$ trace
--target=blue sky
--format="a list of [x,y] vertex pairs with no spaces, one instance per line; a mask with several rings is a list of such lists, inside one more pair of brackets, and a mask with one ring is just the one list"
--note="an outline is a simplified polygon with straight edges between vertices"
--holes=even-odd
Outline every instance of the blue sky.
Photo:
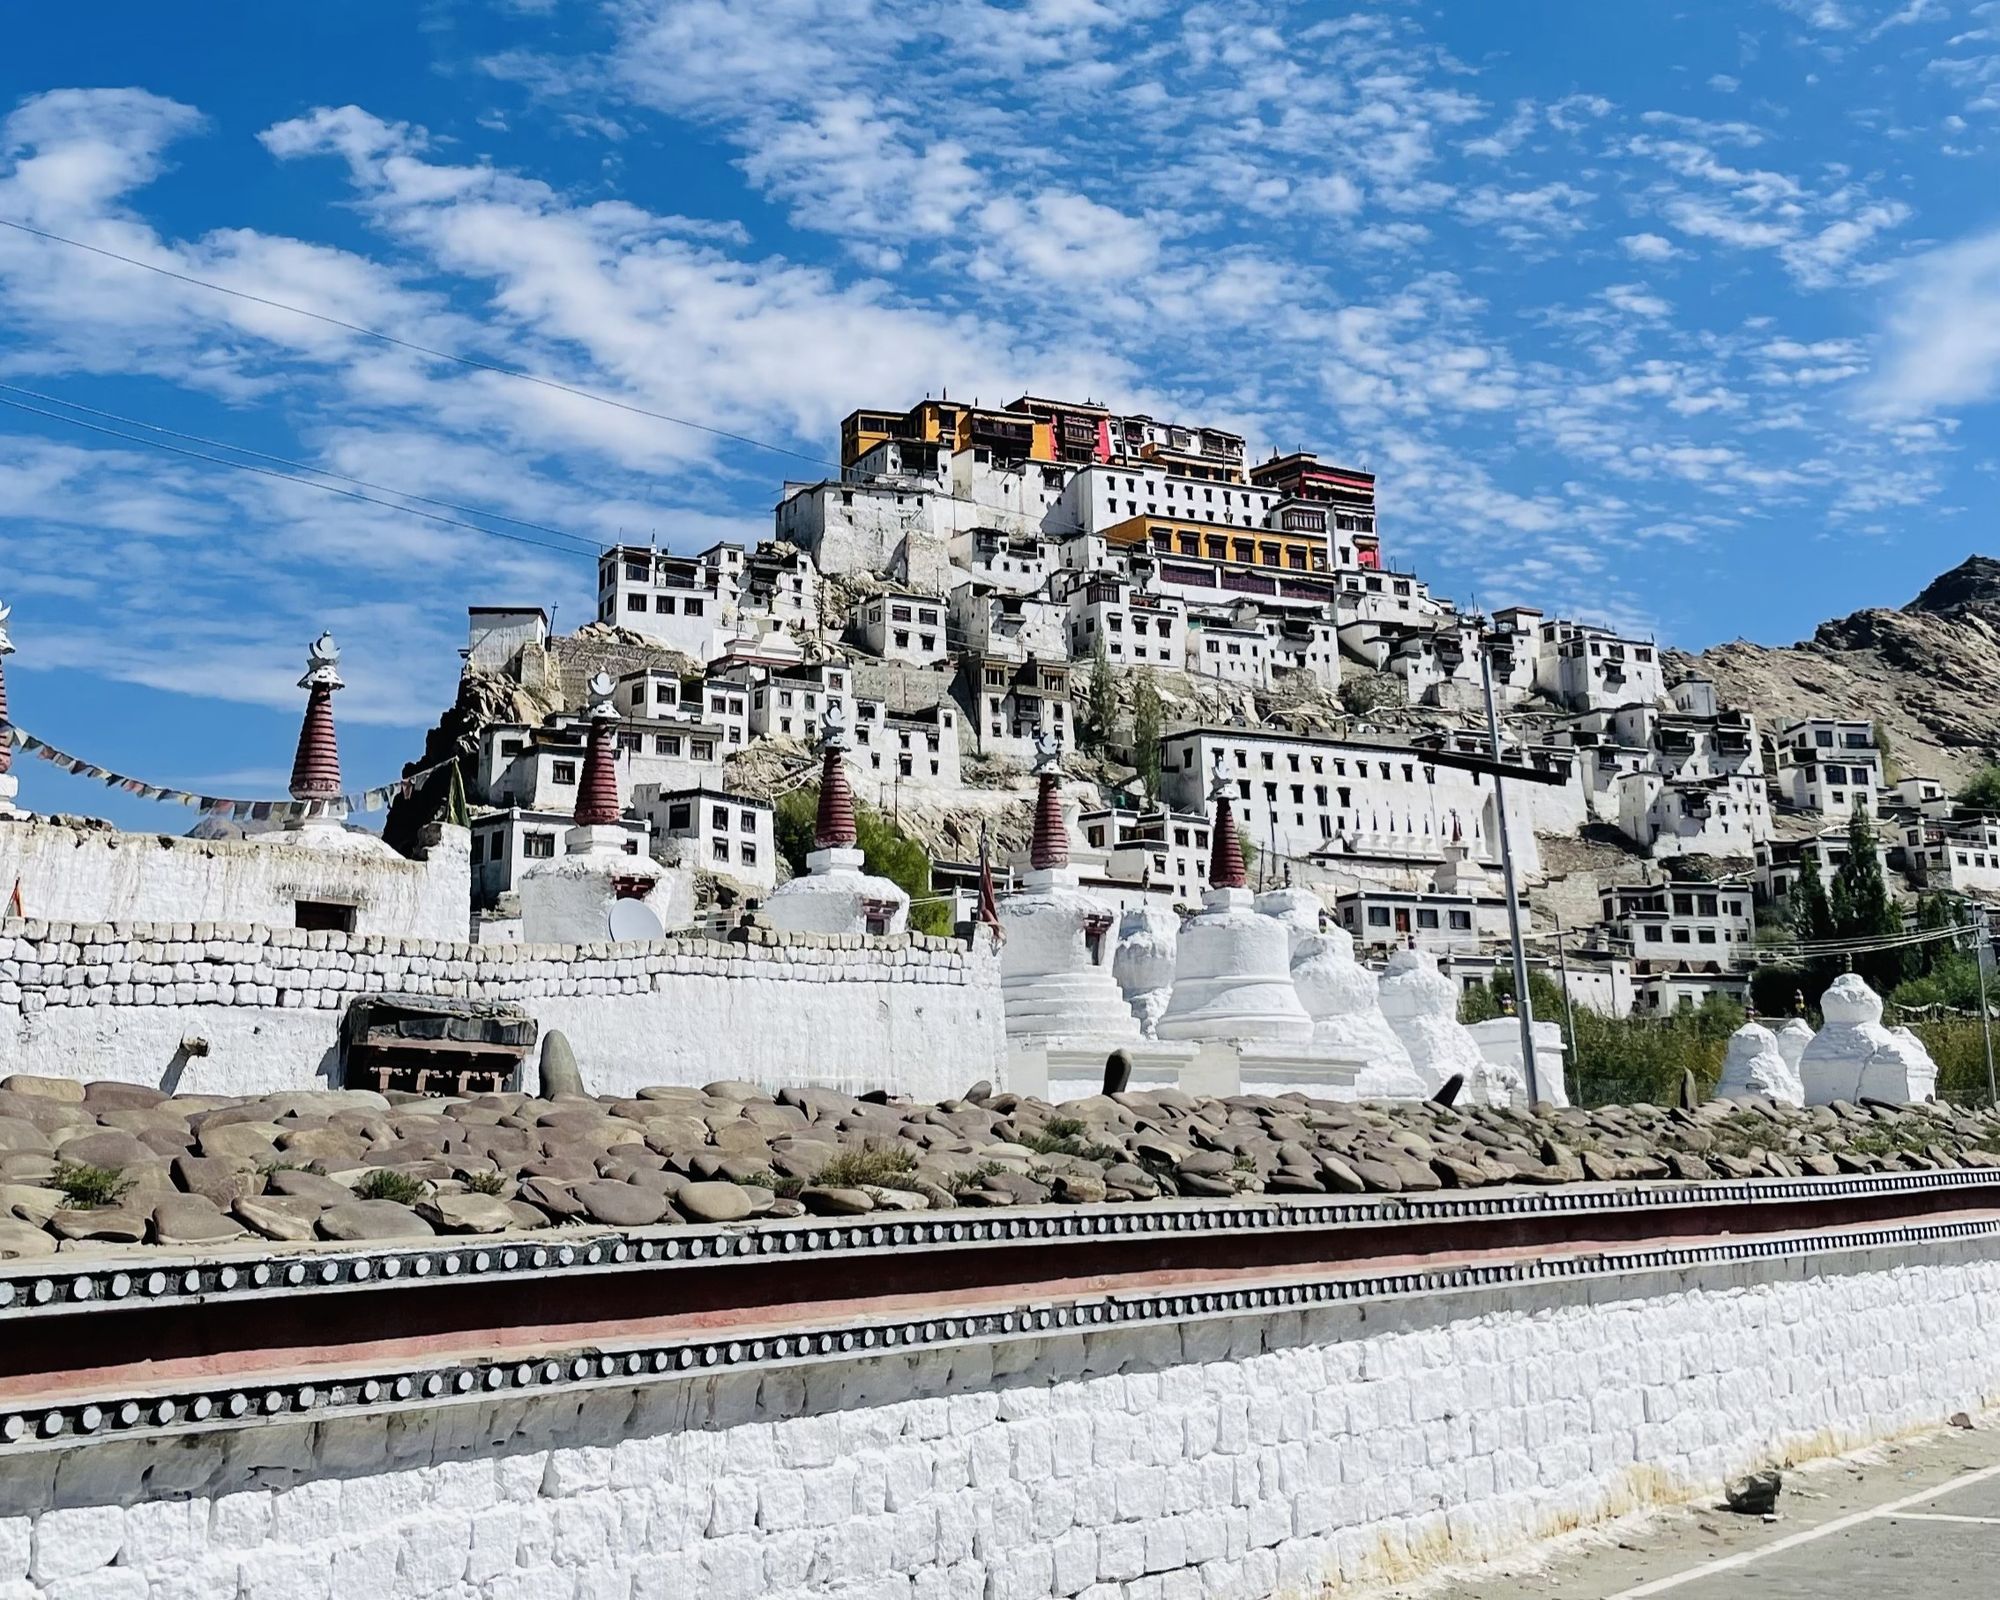
[[[1737,635],[1783,643],[1858,605],[1895,603],[1993,536],[2000,407],[2000,2],[1772,0],[1676,7],[1583,0],[1436,6],[827,0],[139,5],[17,7],[0,73],[0,218],[824,459],[845,411],[939,390],[1001,402],[1026,388],[1226,423],[1260,446],[1310,447],[1380,473],[1385,553],[1467,604],[1530,601],[1698,646]],[[591,543],[624,533],[687,548],[765,533],[780,483],[817,466],[477,370],[0,227],[0,399],[54,410],[21,390],[243,447],[472,510],[514,543],[0,406],[0,598],[15,604],[9,690],[20,723],[87,758],[159,782],[255,796],[283,793],[307,639],[332,626],[345,649],[340,721],[350,786],[391,779],[452,691],[467,603],[554,603],[562,626],[592,612]],[[23,762],[24,800],[177,831],[188,819]]]

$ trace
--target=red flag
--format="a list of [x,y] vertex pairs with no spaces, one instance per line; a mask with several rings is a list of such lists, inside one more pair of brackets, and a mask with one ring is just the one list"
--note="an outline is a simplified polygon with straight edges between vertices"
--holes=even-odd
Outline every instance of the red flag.
[[992,876],[987,831],[982,829],[980,844],[980,862],[978,922],[992,930],[996,943],[1004,942],[1005,933],[998,914],[996,893]]
[[8,903],[8,915],[14,919],[25,919],[25,914],[21,891],[21,881],[17,875]]

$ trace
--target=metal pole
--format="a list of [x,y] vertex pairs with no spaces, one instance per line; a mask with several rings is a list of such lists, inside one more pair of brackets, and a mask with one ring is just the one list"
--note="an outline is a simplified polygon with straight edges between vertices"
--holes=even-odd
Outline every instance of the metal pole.
[[1559,911],[1554,912],[1560,978],[1562,989],[1568,1045],[1565,1061],[1574,1061],[1577,1047],[1572,1000],[1568,980],[1565,933]]
[[1991,934],[1990,921],[1982,911],[1974,907],[1975,960],[1979,976],[1980,1009],[1989,1092],[1989,1104],[2000,1105],[2000,1090],[1996,1090],[1994,1052],[1990,1014],[1987,1001],[1986,964],[1989,955]]
[[[1516,1006],[1528,1099],[1531,1105],[1541,1099],[1538,1069],[1534,1046],[1532,1003],[1529,993],[1518,893],[1506,818],[1503,778],[1494,774],[1495,819],[1500,841],[1502,867],[1512,949]],[[1492,759],[1497,763],[1502,759],[1489,652],[1482,638],[1478,645]]]

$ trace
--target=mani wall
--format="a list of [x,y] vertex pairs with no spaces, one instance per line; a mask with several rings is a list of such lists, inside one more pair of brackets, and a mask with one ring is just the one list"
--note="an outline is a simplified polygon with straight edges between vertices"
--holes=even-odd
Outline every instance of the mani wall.
[[1436,1561],[1480,1558],[1590,1520],[1704,1492],[1746,1468],[1850,1448],[1977,1409],[1997,1380],[1984,1332],[2000,1317],[2000,1264],[1991,1235],[1818,1256],[1723,1259],[1726,1245],[1670,1269],[1117,1326],[610,1383],[150,1440],[83,1442],[0,1458],[0,1592],[23,1599],[381,1600],[629,1594],[636,1600],[806,1600],[810,1597],[1146,1600],[1314,1595],[1338,1580],[1397,1579]]
[[293,927],[301,901],[353,909],[354,932],[436,940],[463,940],[468,936],[470,896],[469,832],[443,824],[430,831],[423,861],[403,857],[373,834],[353,830],[332,835],[316,829],[308,846],[300,834],[277,831],[242,839],[206,839],[120,832],[99,824],[23,818],[0,821],[0,905],[17,887],[25,914],[50,921],[91,921],[114,906],[135,923],[201,921]]
[[981,1078],[1001,1081],[1005,1056],[997,956],[988,948],[913,933],[874,938],[745,930],[746,942],[684,937],[649,942],[569,946],[501,945],[200,922],[77,924],[0,921],[0,1070],[142,1083],[186,1093],[251,1094],[337,1082],[342,1011],[358,995],[388,992],[519,1002],[543,1027],[566,1033],[592,1092],[630,1094],[647,1085],[741,1079],[769,1086],[826,1086],[852,1093],[889,1085],[918,1098],[947,1099]]

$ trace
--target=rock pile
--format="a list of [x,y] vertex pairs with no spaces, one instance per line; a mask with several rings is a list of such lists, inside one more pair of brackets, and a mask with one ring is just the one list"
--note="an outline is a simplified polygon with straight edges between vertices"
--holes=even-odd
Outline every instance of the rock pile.
[[0,1259],[148,1243],[192,1249],[240,1240],[393,1240],[591,1225],[619,1227],[932,1208],[1130,1202],[1160,1197],[1417,1192],[1489,1185],[1793,1176],[2000,1165],[2000,1115],[1943,1106],[1833,1105],[1800,1109],[1765,1100],[1712,1101],[1691,1111],[1650,1106],[1516,1110],[1400,1102],[1328,1103],[1296,1094],[1199,1099],[1171,1090],[1089,1097],[1058,1106],[976,1087],[967,1098],[928,1104],[810,1089],[767,1094],[743,1082],[646,1089],[633,1098],[499,1094],[452,1100],[357,1091],[301,1091],[240,1100],[17,1075],[0,1084]]

